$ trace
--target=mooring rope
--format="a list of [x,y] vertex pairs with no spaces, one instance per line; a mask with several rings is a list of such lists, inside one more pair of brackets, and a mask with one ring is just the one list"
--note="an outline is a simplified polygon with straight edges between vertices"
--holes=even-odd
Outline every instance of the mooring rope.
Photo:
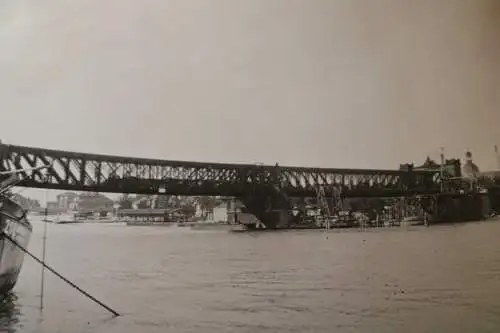
[[110,312],[116,317],[120,316],[120,314],[108,306],[98,300],[69,280],[56,271],[44,262],[31,253],[8,235],[4,232],[0,233],[12,243],[48,270],[68,284],[74,288],[85,296],[93,301]]

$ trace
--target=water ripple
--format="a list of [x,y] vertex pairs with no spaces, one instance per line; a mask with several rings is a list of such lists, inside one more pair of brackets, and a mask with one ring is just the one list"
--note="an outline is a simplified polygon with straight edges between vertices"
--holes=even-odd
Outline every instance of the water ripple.
[[[341,232],[331,234],[328,241],[318,232],[298,232],[272,233],[251,237],[226,233],[170,232],[148,228],[109,227],[94,225],[72,228],[50,226],[47,259],[55,267],[91,293],[125,315],[111,320],[108,313],[53,276],[47,276],[44,311],[39,311],[40,267],[27,258],[15,293],[3,301],[0,311],[0,332],[19,333],[90,332],[94,333],[177,332],[239,332],[362,332],[406,333],[435,332],[500,332],[500,273],[500,253],[495,235],[500,234],[500,224],[475,224],[462,228],[415,229],[411,231]],[[41,232],[36,228],[29,248],[36,253],[40,252]]]

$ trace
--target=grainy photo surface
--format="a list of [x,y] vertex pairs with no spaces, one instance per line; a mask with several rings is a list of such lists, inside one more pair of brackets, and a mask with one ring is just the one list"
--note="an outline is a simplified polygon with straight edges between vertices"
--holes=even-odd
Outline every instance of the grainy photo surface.
[[500,0],[50,0],[4,0],[0,2],[0,332],[19,333],[89,332],[312,333],[350,332],[369,333],[479,333],[500,332],[500,152]]

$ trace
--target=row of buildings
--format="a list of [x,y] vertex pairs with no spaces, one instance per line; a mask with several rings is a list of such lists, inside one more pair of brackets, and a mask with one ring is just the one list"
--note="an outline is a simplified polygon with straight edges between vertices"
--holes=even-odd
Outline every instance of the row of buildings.
[[114,206],[115,202],[111,199],[102,194],[98,193],[82,193],[66,192],[58,195],[57,194],[56,201],[47,202],[47,208],[50,210],[95,210],[108,209],[112,210]]
[[107,216],[112,215],[120,217],[131,217],[141,219],[181,219],[179,220],[195,219],[219,221],[227,221],[228,217],[229,205],[230,200],[220,198],[208,197],[184,197],[160,195],[123,195],[115,201],[101,193],[85,193],[65,192],[57,195],[56,200],[46,204],[50,214],[74,211],[86,215],[99,214],[102,216]]
[[[500,177],[500,171],[491,171],[481,172],[479,167],[474,163],[472,154],[470,151],[466,151],[463,163],[458,159],[447,159],[442,161],[443,168],[447,175],[450,175],[454,177],[461,177],[471,179],[476,179],[484,177],[494,178],[495,177]],[[414,170],[436,170],[441,168],[441,163],[437,163],[428,156],[423,164],[417,167],[413,167]],[[407,169],[408,164],[400,165],[400,169]]]

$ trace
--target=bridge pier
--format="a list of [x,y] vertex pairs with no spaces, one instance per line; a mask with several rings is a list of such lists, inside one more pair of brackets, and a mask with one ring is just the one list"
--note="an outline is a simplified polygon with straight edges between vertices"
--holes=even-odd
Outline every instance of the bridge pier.
[[490,204],[490,210],[497,214],[500,214],[500,189],[498,188],[491,188],[489,189],[488,190],[488,196]]
[[266,189],[255,190],[253,193],[246,196],[241,199],[246,209],[246,212],[254,215],[261,223],[248,224],[247,227],[252,229],[253,228],[257,229],[261,228],[266,229],[275,229],[288,225],[289,219],[289,202],[284,196],[273,188]]
[[484,219],[487,215],[489,211],[489,199],[487,195],[474,193],[472,194],[440,194],[421,198],[420,203],[424,211],[429,214],[431,223],[461,222],[464,221],[476,221]]

